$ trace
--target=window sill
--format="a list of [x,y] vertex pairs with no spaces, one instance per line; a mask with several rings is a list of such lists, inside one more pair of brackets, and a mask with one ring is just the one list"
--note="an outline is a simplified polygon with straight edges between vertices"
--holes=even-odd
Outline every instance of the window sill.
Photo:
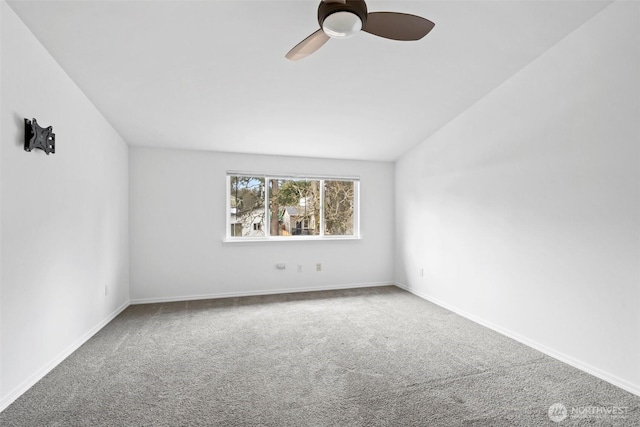
[[228,244],[259,243],[271,243],[275,242],[279,243],[284,242],[308,242],[313,241],[317,242],[352,241],[357,241],[362,240],[362,237],[350,236],[338,237],[281,237],[259,238],[225,238],[221,241],[224,245]]

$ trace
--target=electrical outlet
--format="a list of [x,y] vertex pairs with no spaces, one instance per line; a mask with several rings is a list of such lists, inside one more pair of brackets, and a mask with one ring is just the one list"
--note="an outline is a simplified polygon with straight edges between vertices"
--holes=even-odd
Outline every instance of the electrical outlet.
[[297,265],[297,272],[301,273],[303,270],[302,265]]
[[322,265],[321,263],[317,263],[316,266],[316,271],[320,272],[321,270],[322,272]]
[[104,290],[104,295],[107,296],[108,294],[108,285],[105,285]]
[[422,267],[420,270],[420,276],[423,277],[424,277],[424,270]]

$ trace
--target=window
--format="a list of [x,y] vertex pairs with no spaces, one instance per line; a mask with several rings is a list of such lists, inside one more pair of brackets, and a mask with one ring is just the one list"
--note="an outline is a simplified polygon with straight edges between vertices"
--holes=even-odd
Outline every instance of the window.
[[[262,225],[265,219],[264,190],[264,178],[245,176],[230,176],[231,191],[228,199],[229,207],[229,220],[230,218],[229,236],[234,237],[263,237],[264,233]],[[256,224],[261,225],[256,228]]]
[[355,183],[352,181],[330,181],[328,180],[324,182],[324,206],[325,228],[325,234],[330,235],[354,235],[354,214],[355,208],[354,203],[355,197]]
[[228,191],[227,204],[227,238],[231,240],[283,240],[299,238],[316,239],[343,237],[359,237],[358,218],[358,198],[359,182],[357,178],[330,177],[262,176],[250,174],[228,173],[227,178]]

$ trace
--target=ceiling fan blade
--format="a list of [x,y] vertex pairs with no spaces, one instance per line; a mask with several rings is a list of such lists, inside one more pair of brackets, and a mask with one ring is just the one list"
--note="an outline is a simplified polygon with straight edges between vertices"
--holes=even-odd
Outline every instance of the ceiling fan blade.
[[366,22],[363,31],[385,38],[395,40],[406,41],[419,40],[431,31],[435,25],[433,22],[419,16],[409,14],[390,12],[374,12],[368,14]]
[[318,30],[306,38],[292,49],[286,54],[286,58],[293,61],[296,61],[305,57],[313,53],[321,47],[328,41],[330,37],[326,35],[322,29]]

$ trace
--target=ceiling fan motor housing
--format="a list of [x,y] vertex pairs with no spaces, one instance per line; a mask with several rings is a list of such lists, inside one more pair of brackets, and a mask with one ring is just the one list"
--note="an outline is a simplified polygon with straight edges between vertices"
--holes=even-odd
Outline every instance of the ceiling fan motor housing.
[[364,28],[368,13],[365,1],[361,0],[347,0],[345,4],[338,2],[321,2],[318,8],[318,21],[321,28],[323,28],[323,23],[327,17],[337,12],[349,12],[354,14],[359,17],[362,23],[362,27]]

